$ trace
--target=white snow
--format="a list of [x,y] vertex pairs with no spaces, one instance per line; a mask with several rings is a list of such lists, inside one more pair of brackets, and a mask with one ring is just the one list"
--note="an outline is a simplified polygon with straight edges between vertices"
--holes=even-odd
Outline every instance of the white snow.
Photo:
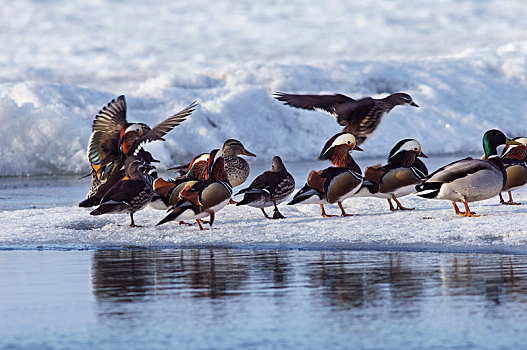
[[[413,211],[401,212],[389,212],[387,200],[372,198],[352,198],[344,202],[346,212],[358,215],[350,217],[321,218],[319,205],[278,206],[287,219],[277,220],[265,219],[259,209],[230,205],[218,212],[212,230],[199,231],[196,224],[190,227],[172,222],[159,226],[155,226],[167,213],[147,208],[134,215],[136,224],[145,226],[138,228],[129,228],[129,215],[108,215],[97,217],[90,216],[89,211],[72,205],[45,209],[30,209],[0,212],[0,221],[6,229],[0,230],[0,241],[4,249],[15,248],[73,249],[107,247],[212,247],[301,249],[376,249],[434,251],[492,252],[527,254],[527,233],[526,222],[527,206],[501,206],[496,198],[472,204],[470,209],[483,216],[476,218],[468,218],[456,216],[449,202],[428,200],[412,196],[400,198],[404,205],[417,208]],[[527,191],[521,190],[516,193],[515,199],[526,203]],[[341,214],[336,205],[330,205],[325,208],[329,214]]]
[[[83,174],[89,171],[86,148],[95,114],[110,100],[125,93],[128,105],[128,120],[144,122],[152,126],[198,99],[200,104],[196,112],[166,136],[167,141],[149,144],[147,148],[167,167],[189,161],[194,155],[220,147],[227,138],[239,138],[266,168],[274,155],[280,155],[286,163],[315,159],[328,138],[341,129],[333,118],[323,113],[290,108],[271,98],[273,90],[294,93],[342,93],[355,98],[366,96],[383,97],[398,90],[409,93],[421,108],[398,107],[388,114],[374,134],[354,156],[365,165],[374,157],[385,158],[392,146],[402,138],[416,138],[430,157],[455,154],[455,158],[481,153],[481,135],[490,128],[499,128],[511,137],[527,136],[527,5],[515,0],[464,1],[452,0],[410,2],[402,0],[381,0],[373,2],[329,1],[267,1],[258,3],[214,0],[181,1],[97,0],[21,0],[4,2],[0,15],[0,126],[0,176]],[[384,201],[365,197],[346,202],[359,217],[320,219],[317,206],[284,207],[285,221],[264,221],[257,209],[228,207],[219,213],[214,230],[204,232],[172,225],[152,227],[164,214],[147,209],[137,214],[137,221],[147,227],[134,231],[125,226],[128,218],[117,216],[94,218],[74,206],[78,198],[72,198],[65,207],[0,211],[0,242],[2,246],[195,245],[318,247],[410,247],[450,249],[506,247],[525,251],[525,208],[499,206],[494,199],[475,204],[474,209],[484,217],[471,219],[454,217],[449,203],[411,198],[402,202],[420,208],[410,213],[388,213]],[[33,194],[24,194],[23,202],[30,202]],[[306,180],[301,176],[296,178],[298,188]],[[525,201],[526,193],[519,190],[518,199]]]

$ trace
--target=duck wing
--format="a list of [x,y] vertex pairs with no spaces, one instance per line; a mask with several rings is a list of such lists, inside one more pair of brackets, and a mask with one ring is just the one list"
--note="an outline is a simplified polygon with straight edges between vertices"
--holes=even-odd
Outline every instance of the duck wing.
[[120,157],[119,148],[119,143],[120,133],[123,127],[127,125],[126,116],[126,104],[125,97],[122,95],[106,104],[108,105],[103,107],[95,117],[92,126],[92,133],[88,145],[88,159],[96,171],[101,167],[119,158]]
[[139,142],[148,141],[152,141],[160,139],[170,131],[180,124],[189,116],[194,112],[198,104],[196,100],[189,105],[189,106],[177,113],[169,117],[160,123],[155,126],[150,130],[148,130],[140,137]]
[[274,98],[285,103],[283,104],[299,108],[313,110],[319,110],[329,114],[339,119],[339,112],[347,109],[342,107],[344,105],[353,104],[357,101],[343,94],[327,95],[307,95],[289,94],[278,92],[274,92]]
[[459,160],[451,163],[437,170],[433,174],[429,175],[426,181],[429,182],[435,182],[446,183],[451,182],[464,177],[468,175],[476,173],[479,171],[485,170],[494,169],[493,165],[486,161],[479,160],[477,159],[467,158],[465,159]]

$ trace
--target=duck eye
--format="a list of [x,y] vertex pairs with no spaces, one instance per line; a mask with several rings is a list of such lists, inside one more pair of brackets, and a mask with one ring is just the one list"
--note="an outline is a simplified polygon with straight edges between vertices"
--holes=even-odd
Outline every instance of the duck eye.
[[347,144],[351,144],[351,141],[349,140],[348,139]]

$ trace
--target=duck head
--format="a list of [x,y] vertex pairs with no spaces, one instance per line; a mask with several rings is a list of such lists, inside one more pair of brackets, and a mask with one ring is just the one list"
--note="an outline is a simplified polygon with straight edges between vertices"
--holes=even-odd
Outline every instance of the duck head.
[[335,135],[327,141],[318,158],[318,159],[323,160],[329,160],[335,165],[339,167],[345,167],[352,151],[352,150],[363,151],[360,147],[357,146],[355,137],[350,133],[346,132],[342,132]]
[[274,172],[283,172],[287,171],[284,164],[279,156],[275,156],[272,161],[272,166],[271,171]]
[[486,132],[483,136],[483,148],[487,159],[493,156],[496,157],[497,155],[497,147],[501,145],[521,145],[521,143],[516,141],[511,140],[504,135],[502,131],[495,129],[493,129]]
[[418,157],[428,158],[428,156],[423,153],[421,147],[420,143],[417,140],[413,139],[404,139],[400,141],[392,148],[392,149],[389,154],[389,158],[393,157],[397,154],[401,152],[411,152],[415,153]]
[[390,95],[384,99],[385,101],[394,105],[394,106],[399,105],[403,105],[408,104],[415,107],[419,107],[413,100],[411,96],[408,94],[400,92],[398,92]]
[[[150,140],[141,138],[145,133],[151,130],[149,126],[143,123],[128,123],[121,131],[119,141],[119,148],[121,152],[124,156],[136,155],[142,147],[142,145]],[[161,141],[165,139],[160,138]]]
[[429,158],[422,151],[420,143],[414,139],[403,139],[396,144],[392,149],[389,154],[388,163],[393,164],[398,164],[404,167],[409,167],[413,166],[417,157]]
[[133,179],[142,178],[144,174],[148,174],[152,170],[156,168],[145,161],[143,157],[134,155],[132,155],[126,159],[124,164],[125,174],[128,178]]
[[241,142],[237,140],[233,139],[228,139],[224,144],[222,150],[223,155],[229,157],[241,155],[256,157],[257,156],[253,153],[247,150]]

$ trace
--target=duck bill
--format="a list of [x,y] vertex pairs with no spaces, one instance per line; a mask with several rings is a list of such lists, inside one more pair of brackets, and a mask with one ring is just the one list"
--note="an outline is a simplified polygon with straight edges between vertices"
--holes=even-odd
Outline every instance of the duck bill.
[[365,151],[363,149],[356,145],[353,149],[353,150],[358,151]]
[[246,150],[244,150],[243,153],[240,154],[247,156],[255,157],[257,156],[253,153]]
[[419,107],[419,105],[418,105],[414,102],[412,101],[410,104],[410,105],[415,107]]
[[507,138],[505,143],[508,145],[521,145],[521,143],[513,140],[511,140]]
[[429,158],[427,155],[422,152],[418,155],[418,157]]

